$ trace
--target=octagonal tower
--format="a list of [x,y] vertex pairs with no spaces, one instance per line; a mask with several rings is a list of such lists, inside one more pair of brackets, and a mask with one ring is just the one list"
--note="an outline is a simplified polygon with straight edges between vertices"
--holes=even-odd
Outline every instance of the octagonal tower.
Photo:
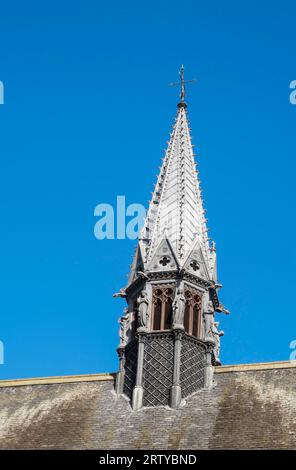
[[209,242],[207,223],[190,135],[185,98],[185,88],[184,71],[183,66],[180,72],[180,83],[181,89],[176,118],[147,214],[135,254],[127,286],[118,295],[126,298],[128,306],[120,320],[120,344],[118,348],[120,368],[117,374],[116,387],[117,393],[123,393],[131,399],[133,409],[137,410],[144,406],[168,405],[175,408],[179,407],[187,396],[205,387],[212,387],[213,365],[219,365],[220,337],[223,333],[218,331],[215,313],[220,312],[228,313],[218,300],[218,290],[221,286],[217,281],[215,242]]

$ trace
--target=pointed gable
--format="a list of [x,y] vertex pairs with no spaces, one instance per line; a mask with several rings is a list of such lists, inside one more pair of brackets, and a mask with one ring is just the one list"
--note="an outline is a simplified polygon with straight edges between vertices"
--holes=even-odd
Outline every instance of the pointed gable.
[[140,245],[138,245],[136,249],[131,267],[128,281],[128,285],[130,285],[137,277],[138,270],[139,271],[143,271],[144,267],[144,264]]
[[185,258],[184,263],[182,266],[187,272],[205,280],[210,280],[210,274],[208,270],[208,266],[204,258],[204,256],[198,240],[193,244],[191,251],[190,249],[186,259]]
[[149,262],[147,266],[147,271],[161,271],[165,270],[167,271],[174,270],[178,269],[178,263],[175,254],[171,245],[168,239],[164,237],[164,239],[160,241],[151,260]]

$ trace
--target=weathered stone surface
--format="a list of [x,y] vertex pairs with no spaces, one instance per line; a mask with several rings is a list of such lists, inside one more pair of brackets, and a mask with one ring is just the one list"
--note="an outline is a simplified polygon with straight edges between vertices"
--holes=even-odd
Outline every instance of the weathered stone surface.
[[4,387],[0,388],[0,449],[36,448],[81,449],[91,448],[112,449],[233,449],[274,448],[279,449],[296,448],[296,368],[277,369],[215,373],[215,385],[213,389],[199,391],[187,399],[187,403],[183,408],[176,410],[166,407],[145,408],[136,412],[132,411],[128,400],[123,397],[115,397],[113,380],[85,382],[33,385]]

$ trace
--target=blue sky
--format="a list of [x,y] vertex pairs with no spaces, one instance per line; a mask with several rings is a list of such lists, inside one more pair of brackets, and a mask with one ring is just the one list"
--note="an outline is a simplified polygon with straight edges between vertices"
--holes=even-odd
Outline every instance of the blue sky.
[[129,240],[98,241],[93,234],[95,206],[102,202],[115,204],[117,195],[125,195],[127,204],[136,202],[147,205],[176,111],[177,90],[169,87],[169,83],[176,80],[179,67],[184,62],[187,78],[197,77],[199,82],[188,90],[189,115],[197,153],[211,235],[217,243],[222,302],[232,311],[231,316],[220,318],[226,335],[222,340],[222,360],[226,364],[290,359],[289,343],[296,338],[295,308],[293,304],[295,257],[295,139],[296,107],[289,103],[289,83],[296,78],[295,2],[261,1],[217,1],[107,2],[85,0],[68,2],[1,1],[0,24],[0,80],[5,84],[5,104],[0,107],[0,188],[1,238],[0,337],[5,347],[5,364],[0,366],[0,378],[109,372],[117,369],[118,319],[124,303],[111,295],[124,285],[135,243]]

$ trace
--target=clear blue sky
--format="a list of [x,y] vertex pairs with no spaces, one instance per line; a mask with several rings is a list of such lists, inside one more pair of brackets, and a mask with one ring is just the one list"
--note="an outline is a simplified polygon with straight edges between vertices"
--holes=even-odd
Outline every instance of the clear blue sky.
[[189,114],[194,142],[198,150],[201,176],[211,235],[217,243],[222,302],[232,311],[231,316],[221,318],[225,336],[222,341],[222,359],[225,364],[289,359],[289,342],[296,338],[296,324],[294,300],[295,254],[295,141],[296,107],[289,104],[289,83],[296,78],[296,6],[294,1],[148,1],[105,2],[99,1],[12,1],[0,2],[0,78],[5,84],[5,104],[0,107],[0,199],[1,231],[0,338],[5,344],[5,365],[0,366],[0,378],[90,373],[115,371],[117,367],[118,318],[122,312],[123,302],[112,298],[112,293],[124,286],[135,242],[127,240],[97,241],[93,234],[95,206],[102,202],[114,204],[118,195],[126,195],[127,203],[137,202],[147,204],[176,110],[177,91],[167,85],[175,80],[181,63],[185,64],[187,77],[197,77],[199,82],[188,90]]

